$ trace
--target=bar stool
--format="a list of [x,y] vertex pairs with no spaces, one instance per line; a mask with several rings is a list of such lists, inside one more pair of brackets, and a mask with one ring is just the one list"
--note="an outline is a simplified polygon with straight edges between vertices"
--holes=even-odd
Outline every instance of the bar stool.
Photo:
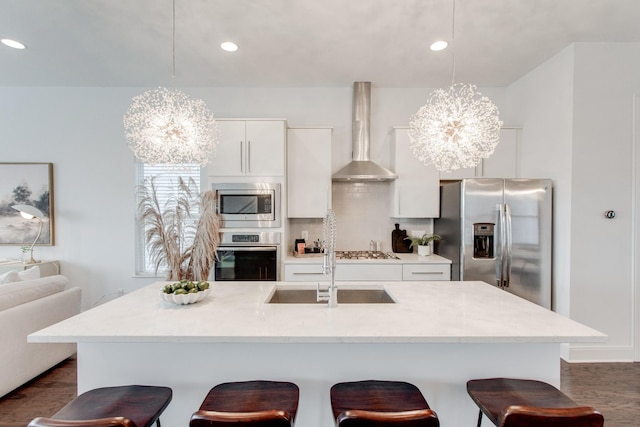
[[160,427],[160,416],[172,399],[172,389],[167,387],[134,385],[99,388],[85,392],[70,402],[50,418],[40,417],[36,418],[29,423],[28,427],[63,427],[67,426],[100,427],[112,426],[133,427],[149,427],[156,423],[157,427]]
[[439,427],[439,421],[435,412],[430,409],[422,394],[416,386],[407,382],[368,380],[362,381],[338,383],[331,387],[330,393],[331,403],[334,419],[338,427],[387,427],[391,426],[404,427]]
[[481,426],[483,412],[496,426],[505,427],[529,427],[534,426],[557,427],[603,427],[604,419],[602,415],[592,407],[578,405],[558,389],[544,382],[531,380],[499,378],[471,380],[467,382],[467,392],[480,409],[477,426]]
[[232,382],[219,384],[211,389],[205,398],[198,411],[193,414],[190,421],[190,427],[230,427],[231,423],[235,427],[293,427],[298,407],[299,395],[299,387],[291,382],[261,381],[247,381],[245,382]]

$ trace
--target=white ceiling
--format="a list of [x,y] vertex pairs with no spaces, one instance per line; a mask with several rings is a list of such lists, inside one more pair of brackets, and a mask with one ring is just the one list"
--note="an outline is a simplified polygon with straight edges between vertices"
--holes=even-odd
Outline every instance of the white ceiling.
[[[450,85],[452,76],[452,49],[434,53],[427,48],[433,40],[451,37],[452,0],[176,0],[175,50],[176,66],[175,86],[213,87],[350,87],[354,81],[370,81],[378,87],[436,87]],[[0,0],[0,37],[16,38],[28,45],[27,50],[19,51],[0,46],[0,86],[147,86],[170,85],[172,76],[172,0]],[[456,0],[455,53],[457,82],[472,82],[482,87],[507,86],[573,42],[640,42],[640,0]],[[231,54],[218,47],[225,39],[239,43],[240,50]]]

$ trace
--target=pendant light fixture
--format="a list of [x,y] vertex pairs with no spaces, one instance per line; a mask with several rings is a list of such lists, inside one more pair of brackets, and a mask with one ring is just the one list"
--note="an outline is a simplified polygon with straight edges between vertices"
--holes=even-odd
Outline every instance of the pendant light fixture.
[[[124,117],[125,136],[129,146],[140,161],[151,164],[198,164],[205,166],[213,155],[218,141],[217,123],[203,100],[191,98],[175,88],[160,88],[147,91],[133,98],[130,106]],[[175,87],[175,0],[173,0],[172,31],[172,82]]]
[[476,166],[482,158],[487,158],[492,155],[499,141],[500,130],[502,123],[499,119],[499,111],[489,98],[479,93],[473,84],[455,83],[455,0],[453,4],[451,45],[453,58],[452,71],[452,84],[448,90],[438,89],[432,92],[426,105],[422,106],[410,119],[409,128],[410,145],[415,156],[426,165],[433,164],[438,170],[447,172],[462,168],[468,168]]

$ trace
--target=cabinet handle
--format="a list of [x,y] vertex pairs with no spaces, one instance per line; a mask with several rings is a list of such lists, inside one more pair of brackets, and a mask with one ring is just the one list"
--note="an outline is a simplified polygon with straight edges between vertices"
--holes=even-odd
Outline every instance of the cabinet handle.
[[251,173],[251,142],[249,139],[247,142],[247,173]]
[[324,275],[324,273],[306,272],[293,272],[293,275]]
[[243,141],[241,140],[239,141],[240,145],[240,168],[242,173],[244,173],[243,166]]
[[412,274],[419,275],[441,275],[445,273],[441,272],[412,272]]

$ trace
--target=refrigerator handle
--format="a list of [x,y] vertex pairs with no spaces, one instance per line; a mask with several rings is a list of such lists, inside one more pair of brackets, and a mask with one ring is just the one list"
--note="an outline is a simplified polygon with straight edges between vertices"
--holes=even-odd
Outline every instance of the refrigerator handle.
[[504,287],[509,287],[511,278],[512,251],[512,228],[511,213],[510,206],[507,204],[504,205],[505,217],[505,240],[506,252],[504,265],[505,269],[504,276]]
[[504,272],[505,246],[505,227],[504,208],[504,204],[498,204],[498,223],[499,231],[498,229],[499,247],[500,249],[499,256],[496,257],[496,276],[497,286],[502,289],[504,282]]

